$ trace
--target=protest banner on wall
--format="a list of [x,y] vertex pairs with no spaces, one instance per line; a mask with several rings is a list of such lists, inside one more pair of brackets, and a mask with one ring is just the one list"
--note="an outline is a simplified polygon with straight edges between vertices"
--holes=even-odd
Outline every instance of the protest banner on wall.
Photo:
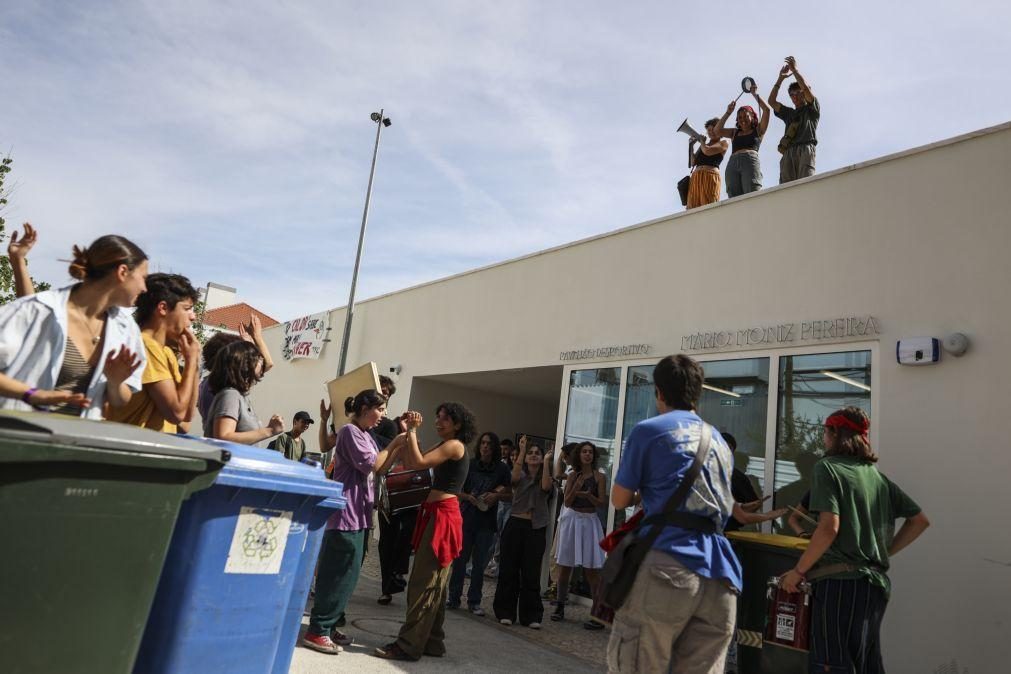
[[287,361],[300,358],[313,359],[318,359],[326,341],[329,330],[328,321],[329,312],[323,312],[288,321],[284,325],[284,340],[282,348],[282,354]]

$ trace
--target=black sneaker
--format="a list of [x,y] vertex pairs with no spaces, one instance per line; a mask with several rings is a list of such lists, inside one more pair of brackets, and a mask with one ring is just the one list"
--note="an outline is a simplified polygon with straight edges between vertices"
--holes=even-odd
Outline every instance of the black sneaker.
[[606,627],[603,624],[592,620],[585,621],[583,624],[584,629],[592,631],[597,631],[602,630]]

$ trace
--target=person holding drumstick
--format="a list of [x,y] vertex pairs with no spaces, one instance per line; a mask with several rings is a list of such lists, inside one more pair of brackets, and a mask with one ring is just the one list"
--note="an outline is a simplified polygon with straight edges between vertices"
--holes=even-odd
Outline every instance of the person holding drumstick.
[[727,129],[725,125],[736,106],[736,100],[731,102],[718,123],[717,134],[722,137],[731,139],[731,155],[725,172],[727,194],[730,198],[760,190],[762,186],[762,175],[758,151],[769,124],[770,108],[758,93],[757,84],[752,84],[750,93],[755,99],[761,111],[760,118],[751,106],[742,106],[737,112],[735,129]]
[[[813,469],[810,497],[810,511],[818,513],[818,523],[807,548],[793,569],[781,577],[781,588],[794,594],[805,580],[813,583],[812,617],[810,627],[810,671],[883,672],[880,629],[890,592],[890,581],[887,574],[891,557],[916,540],[930,524],[921,507],[874,467],[878,458],[869,444],[869,418],[858,407],[844,407],[825,419],[824,442],[827,454]],[[894,531],[895,519],[905,520],[898,532]]]
[[435,430],[441,440],[422,455],[416,432],[422,423],[422,414],[411,410],[403,416],[407,430],[390,445],[402,445],[402,458],[407,468],[414,470],[433,468],[433,484],[428,497],[421,507],[413,538],[415,558],[407,588],[407,614],[396,641],[376,649],[374,653],[377,657],[394,660],[414,661],[425,655],[440,657],[446,653],[445,634],[443,627],[452,561],[461,553],[463,541],[463,524],[458,500],[468,473],[469,461],[465,446],[476,436],[476,419],[470,411],[460,403],[446,402],[436,408]]
[[[387,399],[375,389],[367,389],[345,400],[345,412],[351,419],[337,433],[334,450],[333,479],[343,484],[343,494],[347,501],[346,507],[333,514],[327,523],[317,568],[315,598],[308,628],[301,642],[303,646],[323,653],[337,655],[343,646],[350,645],[354,639],[335,628],[343,614],[358,581],[366,538],[372,520],[373,494],[371,476],[388,468],[394,459],[397,449],[393,444],[380,451],[368,431],[377,425],[385,412]],[[327,417],[322,417],[321,425],[326,423]]]

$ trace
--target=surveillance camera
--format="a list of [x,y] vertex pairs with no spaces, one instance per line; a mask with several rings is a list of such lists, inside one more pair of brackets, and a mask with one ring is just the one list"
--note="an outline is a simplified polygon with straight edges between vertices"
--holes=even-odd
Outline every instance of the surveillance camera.
[[402,365],[398,364],[397,364],[390,366],[389,371],[392,373],[398,375],[401,373],[402,369]]

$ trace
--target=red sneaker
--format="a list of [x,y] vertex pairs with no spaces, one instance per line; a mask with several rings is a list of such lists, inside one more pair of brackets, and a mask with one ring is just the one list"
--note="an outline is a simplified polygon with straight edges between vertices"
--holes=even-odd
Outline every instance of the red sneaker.
[[323,635],[318,635],[306,632],[302,638],[301,645],[307,648],[326,654],[336,655],[342,650],[340,646],[333,641],[329,636]]

